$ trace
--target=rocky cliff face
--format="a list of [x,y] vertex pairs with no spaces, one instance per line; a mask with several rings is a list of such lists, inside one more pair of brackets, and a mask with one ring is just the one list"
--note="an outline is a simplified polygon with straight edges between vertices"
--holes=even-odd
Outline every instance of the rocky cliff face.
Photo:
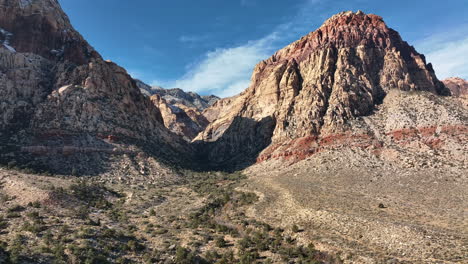
[[164,98],[157,94],[152,96],[151,97],[151,101],[160,109],[163,119],[164,124],[169,130],[178,135],[182,137],[189,142],[198,135],[198,133],[205,129],[209,123],[202,113],[197,108],[193,107],[189,107],[182,103],[172,103],[167,102]]
[[[213,155],[226,152],[241,150],[251,145],[243,143],[241,138],[233,138],[227,141],[222,138],[232,138],[226,133],[245,134],[240,125],[239,130],[233,131],[233,122],[240,119],[258,127],[250,132],[258,131],[266,119],[270,120],[267,126],[272,127],[271,139],[264,142],[253,140],[257,145],[250,150],[257,150],[269,144],[277,145],[288,140],[310,136],[322,137],[350,130],[349,121],[357,117],[369,115],[375,110],[375,106],[381,103],[388,92],[395,89],[410,92],[425,91],[440,95],[450,94],[443,84],[437,79],[431,65],[426,63],[425,57],[417,52],[414,48],[403,41],[397,32],[387,27],[381,17],[362,13],[345,12],[336,15],[326,21],[320,28],[279,51],[270,58],[257,64],[253,73],[250,87],[239,96],[225,101],[221,101],[205,111],[214,115],[213,122],[196,139],[207,142],[225,142],[221,144],[213,144]],[[249,135],[244,138],[266,138],[262,135]],[[224,109],[217,109],[220,104],[225,104]]]
[[209,122],[202,111],[216,102],[220,98],[213,95],[207,96],[201,96],[192,92],[185,92],[181,89],[176,88],[170,89],[165,89],[161,87],[148,85],[139,80],[135,80],[138,86],[144,95],[151,97],[151,101],[160,109],[164,121],[164,125],[172,132],[182,137],[189,142],[196,137],[199,133],[205,129]]
[[177,104],[192,108],[196,108],[197,110],[202,111],[212,105],[221,98],[213,95],[203,96],[193,92],[186,92],[179,88],[166,89],[158,86],[151,86],[146,84],[139,80],[135,80],[138,86],[142,91],[142,93],[148,96],[154,95],[158,95],[164,99],[170,104],[173,105]]
[[169,132],[164,126],[160,111],[148,98],[142,95],[134,80],[119,66],[109,61],[104,61],[100,56],[71,26],[69,21],[56,0],[33,1],[13,0],[0,0],[0,25],[3,45],[0,50],[0,136],[3,142],[2,161],[11,160],[9,151],[16,152],[26,146],[70,145],[84,147],[105,144],[112,148],[112,143],[106,140],[126,142],[147,142],[143,145],[154,145],[160,156],[178,156],[178,150],[191,153],[183,140]]
[[84,40],[80,34],[73,29],[68,18],[61,8],[57,0],[0,0],[0,24],[2,39],[9,38],[8,45],[18,52],[23,53],[33,53],[49,60],[56,61],[62,61],[66,60],[76,64],[82,64],[86,63],[91,59],[101,58],[99,54]]
[[455,77],[451,77],[453,78],[449,78],[442,81],[445,85],[451,92],[452,95],[458,97],[468,97],[468,81],[461,78]]

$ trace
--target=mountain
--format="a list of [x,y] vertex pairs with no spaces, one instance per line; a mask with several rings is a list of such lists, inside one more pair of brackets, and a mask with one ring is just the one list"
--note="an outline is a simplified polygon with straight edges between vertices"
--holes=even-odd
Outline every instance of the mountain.
[[207,160],[232,163],[233,156],[254,158],[261,150],[260,160],[272,156],[285,155],[298,149],[291,140],[303,139],[301,151],[314,151],[314,145],[331,138],[352,133],[354,128],[349,121],[373,114],[384,100],[387,94],[394,90],[409,92],[426,92],[436,95],[450,95],[449,90],[436,77],[431,64],[426,63],[425,57],[403,40],[397,32],[387,26],[381,17],[360,12],[344,12],[336,15],[327,20],[320,28],[277,52],[270,58],[257,64],[252,75],[250,87],[237,97],[219,101],[205,111],[211,113],[213,122],[195,139],[210,145],[206,153]]
[[320,28],[279,51],[255,67],[250,86],[241,94],[228,98],[205,97],[175,89],[152,87],[131,78],[123,68],[102,58],[73,28],[56,0],[0,0],[0,263],[269,263],[461,263],[466,256],[466,208],[468,149],[468,105],[463,95],[466,81],[460,79],[438,80],[430,64],[378,16],[359,12],[343,12],[327,20]]
[[163,97],[157,94],[150,96],[152,102],[160,109],[163,119],[164,124],[169,130],[178,135],[182,137],[189,142],[197,136],[200,132],[204,130],[209,123],[201,111],[197,108],[188,106],[181,101],[176,102],[172,101],[170,103]]
[[462,97],[466,97],[468,94],[468,81],[461,78],[455,77],[451,77],[453,78],[448,78],[442,81],[445,85],[451,92],[452,96]]
[[220,98],[213,95],[207,96],[201,96],[192,92],[185,92],[181,89],[176,88],[172,89],[166,89],[156,86],[152,87],[139,80],[135,80],[138,86],[144,95],[149,96],[154,104],[159,108],[163,116],[164,124],[170,131],[182,137],[189,142],[196,137],[199,133],[205,129],[209,122],[203,114],[203,110],[215,103]]
[[186,106],[186,107],[195,108],[201,111],[214,104],[217,100],[221,99],[219,97],[212,95],[205,96],[201,96],[196,93],[192,92],[186,92],[179,88],[166,89],[158,86],[150,86],[146,84],[139,80],[136,80],[137,84],[144,94],[148,96],[155,95],[159,95],[172,105],[178,104]]
[[462,97],[449,96],[450,92],[436,77],[431,65],[412,47],[401,39],[398,33],[387,26],[381,17],[360,12],[344,12],[331,17],[320,28],[277,52],[270,58],[259,63],[252,74],[250,87],[237,96],[220,100],[203,112],[211,124],[196,138],[201,157],[214,168],[240,168],[249,177],[242,189],[256,193],[261,199],[247,211],[246,216],[284,227],[296,224],[305,229],[297,238],[305,243],[312,241],[318,249],[339,252],[344,263],[456,263],[464,259],[464,227],[458,221],[463,221],[468,179],[468,106]]
[[[0,0],[0,36],[3,44],[0,48],[0,136],[2,148],[0,160],[4,163],[18,163],[18,165],[39,168],[52,168],[58,172],[69,173],[73,170],[91,173],[104,169],[104,165],[89,166],[87,156],[80,153],[88,153],[97,157],[91,160],[97,163],[111,154],[128,153],[138,153],[138,149],[131,150],[125,144],[130,142],[144,146],[158,146],[147,152],[168,160],[180,157],[179,151],[190,153],[188,145],[183,140],[166,129],[159,109],[146,97],[142,95],[135,82],[124,69],[109,61],[105,61],[82,37],[71,25],[69,20],[56,0],[31,1],[9,0]],[[67,153],[67,157],[64,157],[61,153]]]

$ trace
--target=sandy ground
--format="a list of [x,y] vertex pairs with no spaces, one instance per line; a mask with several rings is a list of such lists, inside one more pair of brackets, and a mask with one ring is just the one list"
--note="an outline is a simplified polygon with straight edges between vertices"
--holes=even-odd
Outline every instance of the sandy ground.
[[[386,162],[362,150],[349,148],[344,150],[323,152],[293,165],[278,161],[272,161],[261,163],[246,170],[250,180],[244,188],[256,192],[262,199],[248,214],[269,222],[287,227],[297,224],[305,230],[297,236],[301,240],[314,242],[319,249],[338,252],[346,263],[467,263],[468,255],[468,171],[464,166],[437,168],[424,168],[416,166],[407,168]],[[385,208],[379,208],[379,204],[383,204]]]

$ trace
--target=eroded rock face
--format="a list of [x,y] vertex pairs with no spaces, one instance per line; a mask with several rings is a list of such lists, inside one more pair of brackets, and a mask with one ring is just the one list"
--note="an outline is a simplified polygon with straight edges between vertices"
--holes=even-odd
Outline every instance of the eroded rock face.
[[[349,130],[347,121],[354,118],[371,114],[377,104],[381,103],[386,94],[393,89],[405,91],[426,91],[439,95],[446,95],[450,94],[443,84],[437,79],[431,65],[426,63],[424,56],[416,52],[414,48],[403,41],[397,32],[387,27],[381,17],[362,13],[345,12],[334,16],[325,22],[320,28],[279,51],[270,58],[257,64],[253,73],[250,87],[239,96],[224,102],[226,110],[216,110],[217,104],[205,111],[214,115],[213,122],[196,139],[210,142],[218,141],[230,127],[233,120],[240,117],[258,122],[268,116],[274,119],[275,126],[272,132],[272,144],[278,144],[287,140],[309,136],[324,136]],[[242,128],[235,133],[243,133]]]
[[[57,0],[0,0],[0,28],[11,34],[9,41],[9,46],[13,47],[17,52],[26,53],[33,53],[39,55],[44,58],[55,61],[62,61],[66,60],[76,64],[83,64],[94,58],[100,58],[100,56],[82,37],[78,32],[73,29],[67,16],[61,8]],[[6,34],[0,34],[4,38]]]
[[172,132],[182,137],[189,142],[193,140],[200,132],[204,130],[209,123],[207,119],[203,114],[203,110],[212,105],[220,99],[214,95],[206,96],[201,96],[192,92],[185,92],[181,89],[176,88],[172,89],[165,89],[161,87],[148,85],[139,80],[135,80],[142,93],[146,96],[150,97],[152,102],[158,107],[161,112],[164,121],[164,125]]
[[455,77],[451,77],[453,78],[448,78],[442,81],[445,85],[451,92],[452,96],[461,97],[468,97],[468,81],[461,78]]
[[200,111],[202,111],[212,105],[221,98],[213,95],[203,96],[193,92],[186,92],[179,88],[175,88],[167,89],[157,86],[150,86],[139,80],[135,80],[142,93],[148,96],[154,95],[158,95],[164,99],[168,103],[172,105],[183,105],[187,107],[194,108]]
[[161,96],[156,94],[156,95],[151,96],[151,100],[159,109],[162,115],[163,120],[164,124],[169,130],[182,137],[189,142],[199,134],[209,123],[202,113],[196,108],[187,106],[181,103],[169,103]]
[[[170,156],[182,157],[175,153],[184,152],[186,157],[193,153],[187,143],[164,127],[161,112],[151,101],[141,93],[135,82],[124,69],[109,61],[104,61],[96,51],[72,28],[68,19],[55,0],[34,1],[2,0],[0,4],[0,25],[3,44],[0,49],[0,138],[5,145],[14,146],[13,151],[29,145],[66,145],[72,141],[71,150],[75,144],[77,149],[93,149],[95,142],[115,138],[122,142],[145,142],[144,146],[154,146],[153,150],[170,159]],[[96,139],[87,141],[85,134]]]

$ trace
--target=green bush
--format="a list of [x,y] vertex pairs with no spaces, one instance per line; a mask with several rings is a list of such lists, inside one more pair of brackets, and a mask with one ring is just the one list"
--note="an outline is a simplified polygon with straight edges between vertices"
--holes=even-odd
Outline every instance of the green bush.
[[223,237],[218,237],[215,241],[215,245],[218,247],[223,248],[227,246],[227,243]]

